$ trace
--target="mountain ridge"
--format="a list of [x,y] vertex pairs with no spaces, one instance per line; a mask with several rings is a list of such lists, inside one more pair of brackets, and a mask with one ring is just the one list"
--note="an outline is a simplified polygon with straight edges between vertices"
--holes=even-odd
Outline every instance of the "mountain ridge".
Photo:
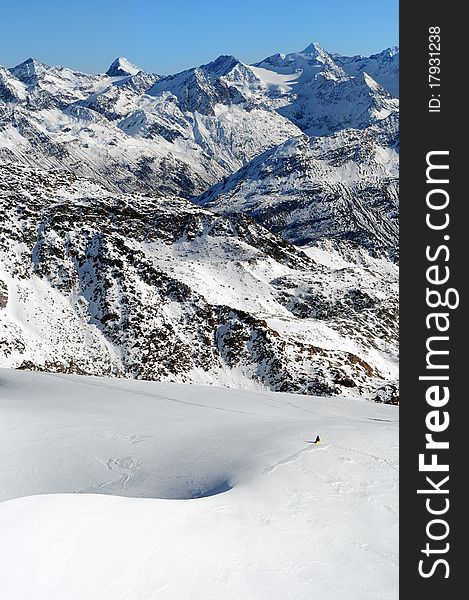
[[311,43],[303,52],[274,55],[250,66],[229,55],[170,76],[146,73],[120,56],[104,74],[90,75],[62,67],[50,67],[32,59],[10,69],[0,68],[0,188],[6,224],[0,278],[0,364],[10,367],[200,383],[322,394],[342,394],[395,402],[397,397],[397,347],[398,99],[393,93],[399,54],[391,49],[370,57],[341,57]]

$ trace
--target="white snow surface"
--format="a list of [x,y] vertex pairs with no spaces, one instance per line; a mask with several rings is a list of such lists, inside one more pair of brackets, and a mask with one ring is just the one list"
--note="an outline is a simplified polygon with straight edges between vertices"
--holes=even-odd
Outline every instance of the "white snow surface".
[[[317,596],[325,600],[397,600],[398,408],[342,398],[324,398],[199,386],[25,372],[1,369],[0,374],[0,495],[0,589],[7,600],[174,600],[309,600]],[[322,439],[320,446],[312,443],[318,433]]]

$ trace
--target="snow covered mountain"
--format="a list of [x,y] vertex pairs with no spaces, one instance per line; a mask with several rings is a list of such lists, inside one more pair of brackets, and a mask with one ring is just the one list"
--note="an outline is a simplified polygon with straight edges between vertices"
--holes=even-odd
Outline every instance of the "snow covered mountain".
[[[317,44],[312,44],[302,52],[270,57],[255,66],[245,65],[232,56],[221,56],[211,63],[166,77],[144,73],[124,58],[117,58],[104,75],[88,75],[60,67],[50,67],[32,59],[10,69],[0,68],[0,158],[16,161],[42,168],[63,168],[85,177],[93,177],[111,190],[169,193],[189,197],[201,193],[263,152],[304,132],[309,135],[327,135],[348,127],[362,129],[398,112],[398,101],[387,90],[395,88],[397,52],[389,62],[386,52],[366,60],[362,57],[351,59],[330,55]],[[369,66],[382,85],[364,70]]]
[[385,401],[397,401],[397,187],[398,149],[397,48],[369,57],[340,57],[313,43],[302,52],[270,57],[248,66],[230,55],[168,77],[144,72],[123,57],[116,59],[105,74],[89,75],[30,59],[11,69],[0,67],[0,187],[3,216],[0,250],[0,364],[9,367],[263,388],[312,394],[358,394]]
[[[182,382],[191,381],[317,394],[358,393],[373,397],[394,395],[392,382],[396,379],[395,313],[398,275],[392,264],[362,255],[362,267],[343,261],[336,268],[321,264],[240,213],[222,218],[185,200],[111,194],[98,185],[63,174],[10,165],[2,169],[0,200],[3,217],[1,232],[1,362],[2,366],[102,375],[114,375]],[[352,314],[358,325],[352,336],[346,325]],[[350,260],[359,261],[351,251]]]
[[173,75],[147,73],[121,56],[104,73],[91,75],[29,59],[12,68],[0,67],[0,400],[2,431],[0,438],[0,588],[7,600],[134,600],[138,597],[277,600],[322,598],[337,600],[394,600],[397,592],[398,428],[398,405],[398,48],[368,57],[336,55],[313,43],[301,52],[275,55],[250,66],[229,55]]
[[119,57],[112,63],[106,73],[109,77],[120,77],[133,76],[141,71],[138,67],[123,57]]
[[[360,63],[354,63],[348,72],[341,66],[341,62],[348,65],[346,57],[342,62],[337,55],[333,56],[327,52],[317,43],[313,43],[300,53],[278,54],[265,59],[252,68],[264,84],[270,105],[309,135],[327,135],[345,128],[365,128],[398,111],[398,102],[391,92],[376,81],[365,69],[370,63],[364,60]],[[395,87],[394,63],[387,65],[384,55],[371,61],[380,79],[390,89]]]
[[294,138],[258,156],[228,178],[217,184],[194,201],[224,214],[243,212],[252,216],[270,230],[297,244],[303,245],[322,240],[347,240],[366,248],[375,254],[383,254],[394,260],[397,256],[398,234],[398,126],[395,118],[389,117],[363,130],[345,129],[328,137],[310,138],[305,136]]
[[347,74],[355,76],[364,71],[368,74],[385,89],[398,99],[399,95],[399,47],[391,47],[377,54],[367,57],[359,56],[347,57],[334,54],[332,55],[337,64],[342,67]]
[[[62,68],[49,67],[31,59],[12,69],[0,71],[0,158],[42,168],[61,168],[99,181],[109,189],[114,190],[177,194],[186,197],[200,193],[259,153],[300,133],[296,126],[274,111],[237,105],[228,98],[220,96],[218,79],[223,80],[220,58],[213,63],[214,78],[205,90],[210,100],[203,114],[198,107],[190,107],[170,91],[156,92],[155,84],[168,79],[138,71],[127,60],[120,58],[115,61],[105,75],[88,76]],[[204,97],[201,89],[194,88],[202,106]]]

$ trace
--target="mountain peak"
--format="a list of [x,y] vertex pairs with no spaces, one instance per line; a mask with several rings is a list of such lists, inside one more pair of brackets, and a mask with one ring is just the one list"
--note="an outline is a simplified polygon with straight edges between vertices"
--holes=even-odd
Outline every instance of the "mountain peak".
[[46,71],[48,67],[43,63],[31,57],[17,65],[8,70],[18,79],[28,84],[35,83],[40,75]]
[[210,72],[213,76],[217,77],[225,75],[235,67],[239,62],[237,58],[231,55],[221,55],[213,61],[201,67],[204,70]]
[[123,57],[117,57],[106,72],[107,75],[111,77],[124,76],[122,77],[136,75],[140,70],[137,66],[132,63],[127,59]]
[[321,45],[317,42],[311,42],[305,49],[301,51],[301,54],[309,54],[318,55],[322,54],[327,53]]
[[387,54],[391,57],[392,57],[399,54],[399,46],[391,46],[383,51],[381,54]]

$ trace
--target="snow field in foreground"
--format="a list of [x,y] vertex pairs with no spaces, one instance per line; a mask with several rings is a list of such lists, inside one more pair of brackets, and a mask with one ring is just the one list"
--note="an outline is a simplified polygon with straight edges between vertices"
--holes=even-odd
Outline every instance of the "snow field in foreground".
[[[319,595],[326,600],[393,600],[397,598],[398,408],[369,402],[217,388],[0,370],[0,500],[0,584],[0,596],[9,600],[137,600],[141,599],[190,600],[308,600]],[[322,445],[311,444],[317,433],[322,436]]]

